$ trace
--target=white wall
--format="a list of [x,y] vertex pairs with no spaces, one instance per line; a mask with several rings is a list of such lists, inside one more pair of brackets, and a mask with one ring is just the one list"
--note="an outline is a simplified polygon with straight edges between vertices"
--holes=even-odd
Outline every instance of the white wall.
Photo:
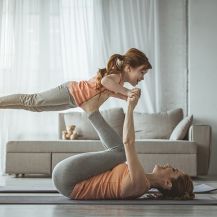
[[161,108],[159,108],[160,111],[164,111],[172,109],[182,107],[186,114],[187,106],[187,82],[186,49],[187,45],[186,40],[186,0],[159,0],[158,3],[159,29],[159,57],[160,65],[159,69],[160,71],[159,92],[160,98],[159,96],[160,104]]
[[189,0],[189,81],[189,112],[194,114],[194,119],[199,123],[209,123],[212,127],[212,146],[211,157],[210,174],[217,174],[217,0]]
[[[161,82],[159,82],[161,94],[160,99],[162,98],[160,111],[163,111],[178,107],[182,107],[186,113],[194,115],[194,123],[203,123],[211,125],[212,129],[212,143],[210,169],[209,174],[217,175],[217,0],[158,0],[159,32],[160,58]],[[188,24],[188,44],[186,40],[187,26]],[[187,75],[187,59],[188,61],[189,70]],[[188,5],[188,14],[185,6]]]

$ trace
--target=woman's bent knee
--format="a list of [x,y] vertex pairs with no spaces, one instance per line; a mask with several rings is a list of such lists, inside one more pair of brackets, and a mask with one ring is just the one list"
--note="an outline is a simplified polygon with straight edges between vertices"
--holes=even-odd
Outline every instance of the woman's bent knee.
[[52,174],[52,180],[54,185],[58,191],[60,193],[66,197],[70,198],[71,193],[75,184],[73,184],[73,181],[71,175],[69,176],[67,172],[67,168],[68,166],[66,165],[64,160],[60,162],[54,167]]

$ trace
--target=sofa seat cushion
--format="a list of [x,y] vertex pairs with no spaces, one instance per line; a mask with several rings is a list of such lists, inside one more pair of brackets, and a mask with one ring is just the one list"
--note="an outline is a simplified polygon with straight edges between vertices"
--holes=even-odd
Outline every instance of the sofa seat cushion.
[[192,141],[182,140],[173,141],[165,139],[147,139],[145,140],[136,140],[136,147],[137,153],[147,153],[160,154],[158,153],[167,154],[171,154],[175,153],[180,154],[188,154],[197,153],[197,145],[196,143]]
[[9,141],[7,144],[7,152],[29,152],[27,153],[35,152],[39,152],[37,153],[44,152],[57,152],[61,153],[66,152],[78,152],[76,153],[104,150],[103,146],[101,144],[100,140],[75,140],[71,141],[65,140],[67,141],[61,140],[57,140],[53,141]]
[[[53,153],[51,152],[60,153],[68,153],[66,152],[74,153],[78,153],[96,151],[104,150],[104,148],[99,140],[81,140],[67,141],[58,140],[54,141],[9,141],[7,144],[7,153],[33,153],[31,152],[38,153]],[[181,153],[185,154],[190,153],[197,153],[197,146],[195,142],[193,142],[182,140],[173,141],[167,140],[149,139],[151,140],[136,140],[136,149],[138,153],[167,153],[165,154]]]

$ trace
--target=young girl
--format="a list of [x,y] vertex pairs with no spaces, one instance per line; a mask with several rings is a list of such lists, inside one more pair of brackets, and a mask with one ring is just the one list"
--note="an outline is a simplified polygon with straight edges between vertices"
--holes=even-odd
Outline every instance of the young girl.
[[92,112],[99,108],[103,102],[107,100],[111,96],[125,100],[131,95],[133,91],[123,87],[124,82],[129,82],[132,86],[136,86],[144,77],[148,70],[152,68],[145,54],[137,49],[131,47],[124,55],[116,54],[112,55],[109,60],[106,68],[99,70],[96,76],[87,81],[79,81],[81,82],[71,81],[63,84],[53,89],[47,91],[34,94],[16,94],[0,97],[0,109],[23,109],[35,112],[50,111],[58,111],[76,107],[80,107],[87,112]]
[[[168,165],[163,166],[157,165],[154,168],[152,173],[145,173],[143,168],[138,158],[135,147],[135,136],[133,116],[133,112],[139,98],[140,94],[137,88],[132,95],[133,96],[128,97],[128,106],[125,118],[123,130],[123,138],[120,137],[105,121],[98,110],[93,112],[88,115],[90,121],[97,131],[102,143],[106,148],[106,150],[95,152],[88,152],[69,157],[58,163],[55,167],[52,174],[52,179],[58,191],[63,195],[71,199],[82,200],[95,199],[135,199],[141,196],[151,188],[156,188],[168,199],[193,199],[194,197],[192,181],[188,175],[183,172]],[[127,165],[125,162],[127,159]]]

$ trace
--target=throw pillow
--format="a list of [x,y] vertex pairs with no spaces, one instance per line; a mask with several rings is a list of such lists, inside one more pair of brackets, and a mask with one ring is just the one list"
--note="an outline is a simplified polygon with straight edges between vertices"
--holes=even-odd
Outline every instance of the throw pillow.
[[[99,137],[96,131],[89,121],[85,112],[70,112],[68,113],[64,113],[64,121],[66,126],[72,125],[76,125],[76,130],[79,135],[78,139],[82,139],[87,140],[87,139],[91,140],[95,140],[99,139]],[[113,109],[109,109],[101,111],[100,112],[104,118],[107,123],[122,137],[123,126],[124,118],[125,117],[124,112],[122,108],[111,108]]]
[[175,128],[172,133],[169,139],[172,140],[183,140],[185,137],[188,131],[190,126],[191,126],[193,119],[193,115],[185,117],[181,122],[180,120],[180,122]]
[[168,139],[176,125],[182,120],[183,116],[183,112],[181,108],[177,108],[179,109],[171,110],[166,112],[152,113],[141,113],[135,112],[134,115],[135,131],[136,135],[136,139]]

